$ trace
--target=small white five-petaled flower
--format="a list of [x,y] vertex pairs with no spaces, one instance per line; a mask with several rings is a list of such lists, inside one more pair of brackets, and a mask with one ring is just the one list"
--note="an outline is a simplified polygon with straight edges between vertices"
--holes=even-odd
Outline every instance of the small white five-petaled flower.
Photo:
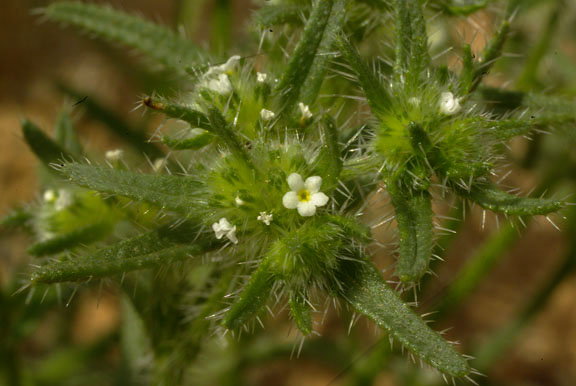
[[230,94],[233,90],[232,85],[226,73],[220,73],[216,79],[210,79],[205,83],[204,87],[217,93],[221,95],[226,95]]
[[260,212],[259,217],[258,215],[257,220],[263,222],[265,225],[269,226],[271,222],[273,219],[273,214],[268,214],[265,212]]
[[286,193],[283,197],[283,206],[289,209],[297,209],[299,214],[306,217],[313,216],[316,212],[316,207],[324,206],[328,202],[329,198],[327,195],[319,191],[322,183],[322,178],[318,176],[314,176],[307,178],[305,183],[299,173],[293,173],[288,176],[287,181],[291,191]]
[[439,106],[441,112],[447,115],[453,115],[457,113],[461,110],[460,98],[456,98],[452,92],[443,92],[440,96]]
[[237,244],[238,240],[235,234],[236,230],[236,225],[232,226],[226,218],[220,218],[219,222],[212,224],[212,229],[214,230],[216,238],[220,239],[225,235],[232,243]]
[[268,121],[272,120],[275,116],[275,113],[272,111],[266,109],[262,109],[260,113],[260,116],[263,121]]
[[116,161],[118,161],[123,158],[124,152],[122,149],[113,149],[115,150],[110,150],[106,151],[105,156],[106,160],[113,162]]
[[257,72],[257,81],[258,83],[262,83],[266,82],[267,78],[267,74],[265,73],[263,73]]
[[305,103],[299,102],[298,106],[301,114],[301,121],[305,122],[312,118],[313,115],[310,110],[308,105],[303,104]]

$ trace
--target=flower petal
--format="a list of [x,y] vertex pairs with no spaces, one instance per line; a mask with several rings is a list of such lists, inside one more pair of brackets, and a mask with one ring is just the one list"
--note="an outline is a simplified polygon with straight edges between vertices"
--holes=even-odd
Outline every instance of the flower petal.
[[293,173],[288,176],[287,180],[288,184],[289,185],[291,190],[296,192],[304,188],[304,183],[302,178],[300,174],[296,173]]
[[329,199],[329,197],[325,194],[321,192],[316,192],[318,193],[313,193],[311,196],[310,202],[317,207],[326,205]]
[[221,218],[219,221],[219,225],[220,229],[227,232],[228,231],[232,229],[232,226],[229,221],[225,218]]
[[238,242],[238,240],[235,234],[236,229],[236,225],[235,227],[234,225],[226,235],[227,237],[232,243],[237,244]]
[[291,191],[286,193],[283,197],[282,202],[284,207],[288,209],[294,209],[298,207],[299,202],[297,193],[295,191]]
[[297,207],[298,213],[302,216],[306,217],[313,216],[316,212],[316,206],[310,202],[299,202],[298,206]]
[[219,224],[217,223],[213,223],[212,228],[215,233],[215,237],[218,239],[221,239],[225,233],[221,228]]
[[313,194],[314,193],[319,192],[320,188],[322,184],[322,178],[318,176],[314,176],[307,178],[304,184],[306,188],[309,192]]

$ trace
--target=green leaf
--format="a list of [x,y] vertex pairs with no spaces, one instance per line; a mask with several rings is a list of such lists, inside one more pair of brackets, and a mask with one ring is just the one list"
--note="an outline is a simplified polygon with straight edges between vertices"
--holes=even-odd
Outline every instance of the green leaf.
[[88,115],[94,119],[103,123],[106,129],[132,147],[140,153],[148,155],[152,159],[162,158],[166,156],[158,146],[149,142],[149,137],[144,131],[132,127],[116,114],[90,96],[63,84],[58,84],[59,89],[67,95],[79,100],[83,100],[81,105]]
[[42,256],[59,253],[65,250],[84,245],[90,244],[103,238],[114,228],[110,223],[105,222],[101,223],[92,224],[76,229],[73,231],[53,237],[49,239],[35,243],[28,249],[28,253],[34,256]]
[[59,171],[77,185],[98,191],[128,197],[138,201],[143,201],[164,208],[190,214],[200,207],[199,190],[202,184],[190,177],[167,175],[143,174],[106,167],[72,163],[63,164]]
[[408,305],[404,304],[393,290],[388,287],[376,268],[368,261],[347,261],[343,262],[338,278],[342,286],[338,291],[341,297],[349,303],[355,310],[371,319],[380,327],[386,330],[410,351],[443,373],[457,377],[466,376],[470,371],[467,361],[446,341],[437,333],[430,329],[426,323],[410,309]]
[[315,168],[318,174],[322,176],[323,181],[322,186],[322,190],[327,193],[333,191],[338,185],[338,180],[343,166],[340,147],[338,141],[339,137],[335,122],[331,117],[325,116],[321,127],[323,135],[323,144],[315,163]]
[[342,38],[338,40],[338,46],[343,56],[355,73],[359,83],[364,92],[372,111],[376,116],[383,115],[387,112],[391,104],[391,97],[388,91],[383,87],[383,83],[376,73],[362,60],[357,51],[348,40]]
[[226,315],[223,322],[226,327],[230,329],[236,329],[243,326],[247,322],[253,318],[265,305],[270,295],[274,284],[274,275],[270,269],[269,259],[265,259],[260,264],[257,270],[252,274],[248,283],[236,301],[232,305]]
[[301,294],[295,293],[290,298],[289,304],[290,306],[290,311],[296,325],[303,335],[307,335],[311,333],[313,326],[311,316],[311,306],[307,303],[305,298]]
[[494,186],[489,184],[475,185],[469,192],[462,189],[458,190],[459,194],[478,204],[482,207],[497,212],[501,212],[510,215],[544,215],[558,210],[563,207],[563,202],[549,199],[527,198],[521,197],[501,191]]
[[489,73],[490,69],[501,54],[509,32],[509,21],[504,20],[495,34],[485,47],[481,56],[482,60],[476,67],[473,73],[471,85],[466,92],[466,94],[472,93],[479,85],[484,77]]
[[463,48],[462,61],[462,68],[460,76],[460,91],[464,94],[467,90],[471,89],[472,85],[474,81],[474,74],[475,68],[474,57],[471,48],[470,44],[464,44]]
[[327,53],[320,50],[330,50],[335,37],[335,33],[340,27],[348,0],[322,0],[317,2],[307,22],[301,38],[293,53],[285,71],[282,75],[276,89],[276,93],[281,96],[282,104],[282,111],[291,114],[294,107],[299,101],[309,105],[315,100],[324,76],[327,58],[320,56]]
[[27,120],[22,121],[22,128],[24,139],[32,151],[41,161],[45,165],[49,167],[49,170],[55,170],[50,167],[50,164],[60,163],[62,160],[66,160],[70,161],[74,158],[59,145],[34,124]]
[[417,87],[422,72],[430,67],[431,60],[428,51],[428,40],[422,8],[420,0],[394,0],[395,15],[396,23],[396,53],[395,74],[399,83],[401,84],[405,83],[411,87]]
[[79,281],[109,276],[127,272],[165,265],[205,253],[216,247],[218,243],[211,241],[207,241],[208,237],[198,237],[199,228],[196,224],[186,223],[176,226],[163,226],[158,229],[131,239],[125,240],[89,255],[60,261],[53,261],[41,266],[32,273],[31,279],[32,283],[49,283]]
[[57,143],[65,150],[74,156],[77,157],[81,156],[83,153],[82,147],[78,139],[76,131],[74,127],[71,119],[68,113],[63,110],[59,115],[55,128],[54,133],[54,138]]
[[230,127],[222,113],[216,107],[210,107],[207,114],[194,109],[187,106],[169,102],[163,102],[155,101],[148,97],[143,100],[143,104],[149,107],[161,111],[170,117],[182,120],[190,124],[192,128],[200,128],[215,134],[227,146],[231,153],[248,164],[251,164],[250,156],[240,142],[237,135]]
[[176,139],[171,137],[165,136],[162,137],[162,142],[173,150],[197,150],[202,148],[214,142],[214,135],[207,131],[200,129],[197,130],[203,130],[199,132],[195,132],[193,136],[186,138],[180,139]]
[[33,215],[30,211],[23,208],[17,208],[12,210],[0,219],[0,227],[7,228],[19,228],[26,227],[31,219],[33,219]]
[[239,159],[244,161],[247,165],[253,165],[249,154],[240,142],[239,138],[230,126],[220,111],[217,108],[213,107],[208,110],[208,117],[213,133],[217,135],[229,149],[231,153]]
[[214,131],[208,118],[204,113],[188,106],[178,104],[165,101],[154,100],[150,97],[145,97],[142,102],[144,105],[152,109],[160,111],[172,118],[179,119],[184,121],[190,124],[192,128],[200,128],[209,131]]
[[346,9],[350,0],[334,0],[334,4],[331,11],[330,17],[324,30],[323,35],[311,68],[301,90],[300,101],[307,105],[312,105],[316,100],[321,88],[328,66],[329,62],[333,56],[328,55],[332,50],[335,44],[335,40],[342,27],[346,13]]
[[389,184],[388,189],[395,211],[399,237],[399,255],[394,273],[404,282],[416,282],[427,272],[430,259],[432,254],[433,240],[434,235],[433,230],[431,199],[429,193],[425,191],[411,191],[407,189],[400,189],[394,184]]
[[73,25],[98,36],[136,49],[145,55],[170,68],[184,74],[185,69],[201,62],[204,58],[203,52],[190,41],[185,39],[168,29],[145,20],[113,9],[107,6],[76,2],[57,2],[43,9],[43,15],[49,20]]

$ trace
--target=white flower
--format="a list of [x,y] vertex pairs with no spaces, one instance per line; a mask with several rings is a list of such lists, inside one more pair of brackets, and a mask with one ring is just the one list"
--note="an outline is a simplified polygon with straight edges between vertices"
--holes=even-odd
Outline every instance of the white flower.
[[246,203],[238,196],[236,196],[235,200],[235,204],[238,206],[240,206]]
[[113,162],[114,161],[118,161],[123,157],[124,153],[125,152],[121,149],[113,149],[115,150],[110,150],[106,151],[105,156],[106,160]]
[[60,189],[57,191],[50,189],[44,192],[43,198],[46,203],[50,203],[54,205],[54,210],[60,211],[67,208],[72,205],[73,201],[73,195],[68,191],[64,189]]
[[314,176],[307,178],[305,183],[300,175],[296,173],[293,173],[288,176],[287,181],[291,191],[286,193],[283,197],[283,206],[289,209],[297,209],[299,214],[302,216],[313,216],[316,212],[316,207],[324,206],[328,201],[330,197],[319,191],[322,183],[322,178],[318,176]]
[[440,97],[439,106],[441,112],[447,115],[453,115],[457,113],[461,110],[460,100],[459,98],[455,98],[452,92],[443,92]]
[[204,75],[204,77],[209,77],[224,74],[230,74],[241,58],[240,56],[234,55],[227,60],[224,64],[216,66],[211,66],[208,70]]
[[308,120],[313,116],[311,112],[310,111],[309,106],[304,104],[305,103],[300,102],[298,105],[299,108],[301,113],[301,121],[305,121],[304,122]]
[[166,158],[158,158],[153,162],[152,167],[154,172],[158,172],[162,170],[166,165],[167,161]]
[[233,90],[232,85],[226,73],[220,73],[216,79],[211,79],[203,82],[201,85],[203,87],[213,91],[221,95],[226,95],[230,94]]
[[265,73],[263,73],[257,72],[256,77],[257,75],[257,81],[258,83],[262,83],[266,82],[267,76],[269,76]]
[[272,120],[275,116],[275,113],[272,111],[264,109],[262,109],[260,113],[260,116],[263,121],[268,121]]
[[43,194],[43,200],[48,203],[53,203],[57,198],[56,192],[54,190],[50,189],[48,190],[46,190]]
[[273,219],[273,214],[268,214],[265,212],[260,212],[259,217],[258,215],[257,220],[263,222],[265,225],[269,226],[271,222]]
[[238,240],[235,234],[236,230],[236,226],[231,225],[226,218],[220,218],[219,222],[212,224],[212,229],[214,230],[216,238],[220,239],[225,235],[232,243],[237,244]]
[[58,211],[60,211],[67,208],[72,205],[73,201],[73,197],[71,193],[67,190],[63,189],[59,189],[58,192],[58,197],[55,201],[54,204],[54,208]]

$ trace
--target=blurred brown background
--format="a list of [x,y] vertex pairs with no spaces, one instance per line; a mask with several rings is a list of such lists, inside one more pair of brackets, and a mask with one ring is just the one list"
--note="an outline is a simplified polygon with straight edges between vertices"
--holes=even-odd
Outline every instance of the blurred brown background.
[[[128,62],[140,63],[133,55],[116,48],[106,51],[101,44],[82,36],[73,28],[63,28],[44,22],[32,14],[34,8],[42,6],[46,2],[35,0],[2,0],[0,7],[0,128],[2,136],[0,143],[0,216],[16,204],[35,199],[36,163],[20,136],[20,119],[27,116],[45,129],[51,128],[59,110],[64,106],[70,106],[84,142],[91,149],[105,149],[115,146],[115,141],[99,128],[98,124],[84,118],[81,112],[71,108],[75,101],[64,98],[54,85],[55,80],[63,80],[89,92],[128,120],[138,120],[140,112],[130,112],[143,91],[128,70],[115,65],[114,57],[120,55]],[[465,348],[479,342],[490,332],[503,325],[525,304],[557,265],[566,248],[559,233],[545,219],[539,218],[531,224],[522,240],[503,260],[474,294],[442,327],[454,327],[449,333],[449,338],[461,341]],[[490,375],[495,382],[504,385],[576,385],[576,280],[571,279],[557,288],[546,307]],[[104,295],[96,308],[96,293],[86,293],[75,300],[79,305],[71,316],[77,323],[73,333],[80,342],[116,328],[118,321],[118,303],[113,294]],[[291,362],[282,360],[258,371],[253,377],[255,384],[266,385],[273,379],[283,385],[325,385],[333,379],[336,373],[317,364],[295,360]],[[467,218],[465,227],[445,256],[447,263],[438,268],[439,286],[447,284],[466,260],[496,227],[494,220],[489,219],[486,229],[481,229],[481,213],[472,213]],[[169,1],[146,0],[105,1],[167,25],[176,25],[174,2]],[[24,237],[0,236],[0,284],[11,272],[9,262],[24,257]],[[506,181],[509,185],[519,186],[526,191],[534,184],[534,177],[516,170]],[[235,27],[240,32],[250,13],[248,1],[236,0]],[[209,26],[203,26],[192,37],[200,44],[207,44]],[[573,36],[558,43],[560,49],[575,52]],[[381,374],[378,385],[394,385],[394,374]],[[51,326],[48,322],[36,336],[47,334]],[[212,4],[209,0],[204,12],[209,12]],[[520,143],[517,152],[523,152],[525,147]]]

